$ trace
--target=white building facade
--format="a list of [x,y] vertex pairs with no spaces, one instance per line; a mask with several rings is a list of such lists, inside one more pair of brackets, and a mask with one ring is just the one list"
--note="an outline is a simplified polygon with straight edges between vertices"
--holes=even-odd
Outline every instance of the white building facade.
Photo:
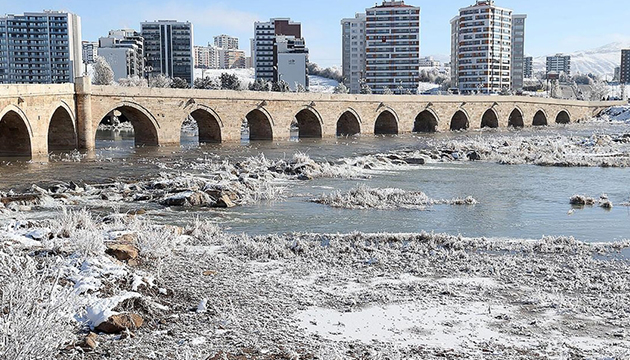
[[408,5],[403,1],[385,1],[380,5],[366,9],[366,66],[365,77],[367,85],[371,88],[374,93],[381,94],[389,90],[393,93],[417,93],[419,78],[420,42],[420,8]]
[[341,23],[342,27],[342,71],[344,80],[344,84],[348,87],[350,93],[357,94],[360,92],[360,81],[365,77],[366,63],[366,39],[365,35],[366,15],[363,13],[357,13],[354,18],[350,18],[342,19]]
[[451,72],[454,85],[463,94],[478,93],[489,94],[509,90],[512,86],[512,64],[513,44],[512,40],[513,14],[512,10],[496,6],[493,0],[477,0],[475,5],[460,9],[459,15],[451,20],[452,35],[451,40]]
[[8,15],[0,18],[0,83],[14,84],[19,83],[43,84],[52,83],[73,83],[75,78],[83,73],[83,50],[81,36],[81,22],[80,17],[72,13],[57,11],[45,11],[40,13],[25,13],[21,15]]
[[140,34],[134,30],[130,29],[123,29],[110,31],[108,37],[103,37],[99,39],[99,46],[97,50],[99,56],[103,57],[113,70],[114,74],[114,79],[117,80],[124,78],[136,77],[145,78],[144,40]]
[[239,49],[239,39],[235,37],[223,34],[222,35],[216,36],[214,38],[214,45],[215,47],[224,49],[229,50],[235,50]]

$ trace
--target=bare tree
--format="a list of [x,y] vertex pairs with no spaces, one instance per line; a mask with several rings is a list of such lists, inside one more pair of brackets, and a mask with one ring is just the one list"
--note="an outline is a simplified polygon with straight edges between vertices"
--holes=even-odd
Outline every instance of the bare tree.
[[173,79],[172,77],[171,88],[181,89],[185,89],[190,88],[190,86],[186,80],[182,78],[176,77],[174,78]]
[[360,87],[360,94],[372,94],[373,92],[371,88],[367,83],[367,81],[365,78],[361,78],[359,81]]
[[170,88],[172,84],[172,79],[162,74],[157,74],[159,75],[153,76],[149,79],[149,87],[160,88]]
[[132,77],[122,78],[118,80],[118,84],[122,87],[148,87],[148,83],[146,79],[138,77],[139,76],[134,76]]
[[100,56],[96,56],[94,64],[94,76],[91,82],[95,85],[112,85],[114,82],[114,73],[110,66],[104,58]]
[[346,87],[344,83],[339,83],[334,89],[333,93],[336,94],[347,94],[349,93],[349,89]]

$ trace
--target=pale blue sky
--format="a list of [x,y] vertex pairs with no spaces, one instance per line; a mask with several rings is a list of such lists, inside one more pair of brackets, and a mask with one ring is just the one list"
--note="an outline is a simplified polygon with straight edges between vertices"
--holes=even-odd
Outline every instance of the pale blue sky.
[[[224,33],[239,37],[241,42],[241,48],[249,49],[249,39],[253,34],[253,21],[276,17],[288,17],[303,24],[303,34],[310,49],[310,60],[325,66],[341,64],[341,35],[340,20],[373,5],[376,1],[340,0],[300,1],[280,0],[243,0],[229,1],[187,0],[173,1],[169,0],[131,1],[112,0],[108,1],[82,0],[30,0],[26,1],[0,0],[0,11],[6,13],[19,13],[49,9],[73,11],[82,17],[83,40],[96,40],[100,36],[105,36],[110,29],[125,27],[139,29],[139,23],[145,20],[168,19],[193,21],[195,34],[195,44],[203,45],[212,40],[212,36]],[[576,1],[536,0],[497,0],[496,4],[528,15],[526,35],[526,53],[536,56],[589,49],[620,41],[630,43],[630,7],[620,0]],[[406,3],[422,7],[422,55],[448,55],[450,51],[450,19],[457,14],[458,9],[472,4],[475,0],[453,0],[445,1],[407,0]]]

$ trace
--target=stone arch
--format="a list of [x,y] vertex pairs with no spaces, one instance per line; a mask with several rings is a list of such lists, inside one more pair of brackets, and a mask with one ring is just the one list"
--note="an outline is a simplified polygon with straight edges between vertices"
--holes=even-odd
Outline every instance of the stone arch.
[[0,157],[32,157],[32,130],[29,122],[22,110],[15,106],[11,105],[3,110],[0,114]]
[[538,110],[534,116],[532,124],[534,126],[547,126],[548,124],[547,116],[544,110]]
[[452,131],[465,130],[469,128],[469,118],[465,111],[466,110],[460,109],[455,113],[451,119],[451,123],[450,128]]
[[352,109],[348,109],[340,115],[337,122],[336,133],[337,136],[351,136],[356,135],[361,133],[361,122],[360,118],[356,112]]
[[375,123],[374,132],[375,135],[397,135],[399,132],[399,119],[396,113],[393,109],[388,108],[381,112],[378,116]]
[[568,111],[563,109],[557,114],[555,122],[558,124],[568,124],[571,122],[571,118],[569,113]]
[[433,133],[437,132],[438,126],[438,116],[430,109],[426,109],[418,114],[415,119],[413,133]]
[[[137,146],[158,146],[159,144],[158,134],[159,124],[154,116],[145,108],[138,104],[131,102],[121,102],[103,114],[98,118],[99,124],[104,120],[107,115],[115,111],[119,111],[132,125],[134,130],[135,144]],[[98,126],[93,130],[96,132]]]
[[524,123],[523,114],[519,107],[515,107],[513,111],[510,113],[508,121],[508,127],[520,128],[524,128]]
[[481,122],[481,128],[497,128],[499,127],[499,123],[498,116],[496,112],[493,108],[490,108],[483,114]]
[[218,114],[210,108],[205,106],[199,105],[188,114],[196,122],[198,130],[198,139],[199,143],[220,143],[222,140],[222,132],[223,124]]
[[295,115],[295,121],[296,119],[299,134],[298,137],[301,138],[322,138],[322,126],[323,122],[321,116],[316,110],[311,107],[305,107]]
[[78,145],[77,140],[77,133],[75,123],[75,118],[73,113],[67,104],[63,103],[58,106],[50,117],[47,136],[48,146],[48,150],[71,150],[76,149]]
[[273,140],[273,121],[271,117],[267,111],[262,108],[251,110],[246,116],[249,132],[249,141],[269,140]]

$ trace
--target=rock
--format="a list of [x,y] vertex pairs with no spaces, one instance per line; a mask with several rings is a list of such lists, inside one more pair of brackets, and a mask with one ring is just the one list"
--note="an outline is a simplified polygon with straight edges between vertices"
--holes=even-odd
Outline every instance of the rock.
[[168,206],[202,206],[211,203],[211,199],[208,194],[198,191],[185,191],[163,199],[160,203],[163,205]]
[[481,155],[477,152],[476,151],[472,151],[468,153],[467,156],[470,161],[477,161],[482,160],[482,159]]
[[98,342],[97,341],[98,336],[95,332],[90,332],[86,337],[79,345],[79,346],[85,350],[94,350],[98,346]]
[[5,206],[9,204],[14,203],[17,205],[36,205],[40,204],[42,198],[41,194],[23,194],[21,195],[7,196],[0,199],[0,203],[4,204]]
[[231,208],[236,206],[229,196],[225,195],[222,195],[222,196],[218,198],[213,206],[213,207],[220,208]]
[[313,180],[313,177],[309,175],[303,174],[299,174],[301,175],[298,175],[297,179],[301,181],[308,181]]
[[110,317],[104,322],[98,325],[95,329],[97,331],[109,334],[119,334],[127,329],[132,330],[137,330],[143,325],[144,321],[141,316],[131,313],[123,314],[114,315]]
[[412,165],[425,165],[426,161],[424,158],[408,158],[404,160],[407,164]]
[[123,196],[117,193],[113,192],[104,192],[102,193],[101,194],[101,199],[107,201],[119,201],[123,200]]
[[134,210],[130,210],[128,213],[128,214],[133,216],[140,215],[144,215],[146,214],[146,210],[142,209],[138,209]]
[[112,244],[107,244],[106,247],[107,247],[106,252],[109,255],[114,257],[120,261],[136,260],[139,255],[139,249],[132,244],[126,243],[114,243]]
[[588,205],[590,206],[595,204],[595,199],[581,195],[574,195],[570,200],[570,204],[576,206],[584,206]]

